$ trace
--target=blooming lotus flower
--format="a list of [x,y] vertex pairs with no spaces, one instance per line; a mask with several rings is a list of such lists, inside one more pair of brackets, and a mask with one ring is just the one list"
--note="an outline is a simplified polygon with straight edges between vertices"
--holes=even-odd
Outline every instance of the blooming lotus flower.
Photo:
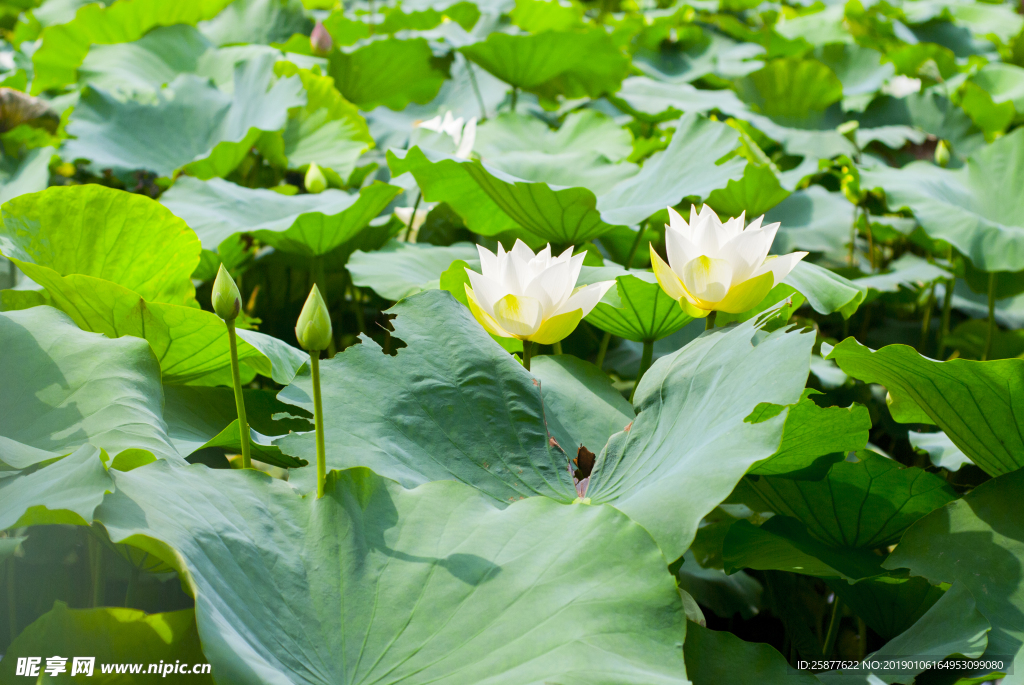
[[452,139],[457,147],[455,156],[461,159],[469,159],[475,140],[477,119],[474,117],[464,124],[464,118],[454,118],[449,110],[442,119],[440,115],[429,120],[419,123],[417,127],[448,135]]
[[749,310],[760,302],[775,284],[782,281],[808,252],[797,252],[780,256],[769,256],[768,252],[780,225],[776,223],[761,227],[763,216],[756,219],[744,228],[745,213],[723,223],[706,203],[699,214],[691,207],[690,223],[686,222],[677,212],[669,208],[670,224],[666,229],[666,242],[669,264],[665,263],[651,246],[651,258],[657,280],[664,291],[679,302],[684,311],[691,316],[702,319],[714,310],[737,314]]
[[466,268],[470,281],[465,287],[470,308],[477,321],[492,335],[545,344],[554,344],[569,335],[583,318],[593,309],[615,281],[608,281],[575,288],[585,254],[573,256],[571,247],[557,257],[552,257],[550,244],[536,254],[522,241],[517,240],[511,251],[505,252],[499,243],[497,255],[478,245],[482,274]]

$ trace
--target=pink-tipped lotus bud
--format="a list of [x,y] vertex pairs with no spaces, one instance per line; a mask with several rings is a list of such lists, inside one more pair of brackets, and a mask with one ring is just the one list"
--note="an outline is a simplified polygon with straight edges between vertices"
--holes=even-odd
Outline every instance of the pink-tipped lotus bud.
[[326,54],[331,51],[333,44],[333,40],[330,34],[324,26],[322,22],[317,21],[315,26],[310,36],[310,43],[313,54]]

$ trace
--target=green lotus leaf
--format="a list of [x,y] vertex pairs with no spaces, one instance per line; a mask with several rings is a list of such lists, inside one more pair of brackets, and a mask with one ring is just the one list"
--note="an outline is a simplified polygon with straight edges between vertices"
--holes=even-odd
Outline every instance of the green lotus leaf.
[[263,44],[286,40],[295,33],[308,33],[313,27],[313,21],[307,16],[303,3],[299,0],[235,0],[215,17],[199,24],[200,31],[216,45]]
[[195,25],[200,21],[214,16],[227,6],[232,0],[185,0],[169,3],[158,0],[134,0],[130,2],[113,3],[109,7],[97,4],[77,12],[72,20],[66,23],[46,27],[41,34],[42,43],[32,56],[34,75],[32,86],[34,94],[77,82],[77,68],[83,63],[91,45],[133,42],[155,27],[182,24]]
[[[842,460],[848,453],[864,449],[868,440],[872,421],[864,405],[854,404],[849,407],[821,407],[810,397],[817,392],[807,389],[800,401],[788,408],[782,442],[775,455],[749,469],[748,474],[763,476],[784,476],[790,479],[820,480],[835,461]],[[762,404],[757,407],[749,419],[755,423],[781,413],[784,408],[777,405]]]
[[783,436],[784,414],[755,425],[744,420],[759,403],[791,404],[799,400],[809,368],[811,336],[779,330],[769,334],[759,330],[754,319],[729,328],[706,333],[677,352],[657,360],[645,374],[633,397],[638,416],[627,430],[612,437],[597,461],[587,494],[593,501],[611,503],[650,531],[667,557],[675,560],[689,547],[701,519],[725,499],[750,466],[776,452]]
[[[330,473],[324,498],[300,495],[288,484],[258,473],[190,467],[171,470],[155,464],[115,476],[117,490],[97,513],[113,540],[155,539],[175,550],[196,599],[196,618],[205,653],[219,679],[228,682],[336,682],[425,683],[454,678],[471,682],[585,681],[596,685],[667,684],[685,681],[680,643],[686,630],[681,601],[661,554],[645,531],[610,507],[563,505],[536,497],[503,508],[464,484],[437,481],[409,491],[362,468]],[[623,576],[618,561],[630,558],[632,573]]]
[[738,84],[739,95],[759,112],[783,125],[806,122],[808,118],[823,117],[825,110],[843,96],[843,85],[833,71],[820,62],[810,59],[799,60],[791,58],[783,58],[768,62],[763,68],[744,77]]
[[884,190],[889,207],[893,209],[909,208],[931,238],[945,240],[970,259],[977,268],[986,271],[1021,271],[1024,266],[1024,200],[1017,190],[1021,185],[1021,159],[1024,154],[1024,131],[1018,130],[1003,137],[974,154],[961,169],[947,170],[926,162],[914,162],[900,169],[880,168],[862,171],[861,181],[863,188],[880,188]]
[[699,89],[687,83],[667,83],[655,80],[646,76],[632,76],[623,81],[621,89],[612,96],[614,102],[623,104],[627,110],[643,120],[654,122],[668,121],[680,117],[683,113],[692,112],[706,113],[712,110],[733,111],[744,109],[744,104],[732,90],[709,90]]
[[363,230],[402,189],[387,184],[373,183],[361,189],[357,194],[331,189],[318,194],[284,195],[265,189],[251,189],[220,179],[205,181],[183,176],[161,197],[161,201],[168,209],[187,223],[199,236],[205,250],[215,251],[226,241],[240,234],[247,233],[280,250],[308,257],[323,256],[349,241]]
[[748,162],[740,180],[730,180],[724,188],[715,190],[707,198],[707,203],[723,216],[730,217],[738,216],[745,211],[750,218],[759,216],[776,206],[790,195],[789,191],[783,188],[775,172],[768,165],[760,166]]
[[[759,685],[765,683],[791,683],[795,685],[819,685],[821,681],[808,671],[794,671],[783,656],[771,645],[745,641],[727,631],[715,631],[699,625],[689,624],[684,649],[688,678],[696,685],[713,685],[727,682],[736,685]],[[743,668],[736,668],[736,664],[743,664]]]
[[836,261],[848,258],[848,247],[856,209],[840,192],[830,192],[817,185],[811,185],[807,189],[796,191],[773,208],[766,212],[764,223],[781,222],[773,244],[775,253],[783,254],[798,250],[819,252]]
[[906,578],[890,576],[882,576],[877,578],[866,579],[853,584],[840,580],[825,580],[829,587],[873,630],[886,640],[892,639],[912,626],[945,593],[940,587],[930,584],[926,579],[919,577]]
[[890,263],[888,272],[883,274],[876,274],[856,279],[851,283],[868,293],[866,301],[871,302],[878,294],[898,292],[902,288],[913,290],[919,290],[934,283],[952,278],[953,274],[919,256],[909,253]]
[[851,337],[837,345],[826,358],[836,361],[844,372],[862,381],[885,385],[892,399],[890,409],[895,420],[906,423],[933,423],[941,428],[957,447],[982,469],[994,477],[1024,467],[1024,441],[1016,427],[1018,423],[1014,407],[1024,400],[1024,360],[1015,359],[984,362],[961,360],[938,362],[921,356],[912,348],[902,345],[890,345],[875,351],[863,346]]
[[489,34],[485,40],[460,48],[463,55],[498,78],[516,88],[535,93],[552,101],[559,94],[567,98],[596,97],[615,92],[628,74],[629,60],[602,27],[571,31],[549,31],[533,35],[514,35],[496,32]]
[[[465,308],[445,291],[427,291],[403,300],[388,311],[395,314],[393,336],[406,344],[394,357],[383,354],[375,343],[366,341],[320,363],[328,463],[333,467],[365,466],[409,486],[444,479],[466,482],[504,503],[539,493],[567,503],[577,497],[566,470],[567,456],[549,443],[540,391],[531,375],[493,340]],[[312,407],[312,388],[309,374],[304,372],[278,396],[283,401],[309,411]],[[277,441],[284,452],[311,461],[315,460],[314,434],[293,434]]]
[[462,260],[479,271],[479,259],[476,247],[466,243],[457,243],[450,246],[436,246],[428,244],[409,243],[392,240],[379,250],[370,252],[356,251],[349,259],[347,266],[354,284],[360,287],[368,287],[385,299],[397,301],[422,291],[439,288],[442,273],[457,260]]
[[49,180],[49,164],[52,157],[55,153],[55,149],[51,147],[43,147],[29,150],[21,160],[6,154],[0,162],[0,204],[4,203],[23,194],[37,192],[46,188]]
[[299,77],[282,78],[274,82],[274,54],[263,54],[235,65],[233,91],[230,95],[199,76],[188,74],[179,75],[150,100],[120,99],[95,87],[86,89],[67,126],[68,134],[77,137],[65,143],[63,154],[67,159],[87,159],[98,167],[129,171],[146,170],[168,178],[181,169],[200,178],[224,176],[235,168],[264,131],[279,131],[285,128],[289,109],[307,103]]
[[846,26],[844,7],[836,6],[830,6],[818,11],[804,14],[791,18],[783,18],[774,26],[774,30],[780,35],[791,40],[801,39],[812,45],[819,46],[827,45],[831,47],[855,43],[854,38]]
[[822,314],[840,312],[844,319],[848,319],[865,300],[866,290],[861,288],[858,283],[849,280],[829,270],[801,259],[783,282],[802,294],[815,311]]
[[130,289],[152,302],[195,306],[194,287],[190,278],[198,263],[199,242],[185,223],[150,198],[96,185],[53,187],[42,192],[24,195],[5,204],[0,222],[0,252],[17,263],[30,278],[45,286],[44,269],[62,276],[77,274],[105,279]]
[[675,332],[693,320],[682,309],[679,304],[664,292],[651,272],[639,272],[615,277],[616,287],[608,292],[586,318],[589,323],[614,335],[638,342],[654,342]]
[[[65,602],[57,601],[51,610],[34,621],[14,640],[0,664],[0,678],[15,679],[17,657],[56,654],[72,656],[90,655],[96,659],[91,679],[101,682],[125,681],[126,676],[102,676],[100,664],[141,663],[156,664],[161,661],[171,666],[183,661],[191,669],[193,665],[206,663],[197,633],[193,609],[151,614],[128,608],[69,609]],[[199,685],[211,685],[213,681],[210,674],[189,674],[183,677]],[[68,659],[67,672],[72,671],[73,659]]]
[[955,499],[956,493],[942,478],[913,467],[903,467],[897,462],[869,451],[857,452],[857,462],[840,461],[832,466],[825,478],[817,481],[795,480],[781,476],[764,476],[748,479],[746,490],[756,497],[756,511],[771,511],[801,521],[812,536],[836,548],[879,548],[896,542],[910,525],[923,516]]
[[530,33],[540,33],[546,31],[564,31],[583,27],[583,7],[577,3],[562,4],[548,0],[517,0],[515,7],[509,14],[513,24]]
[[634,418],[632,407],[619,391],[614,388],[609,378],[594,365],[570,355],[537,356],[531,363],[531,372],[539,380],[548,426],[570,458],[576,458],[578,448],[582,445],[597,454],[613,434],[623,430]]
[[1020,568],[1024,557],[1024,524],[1015,514],[1019,509],[1021,489],[1024,485],[1024,470],[1017,470],[984,483],[957,500],[921,519],[909,529],[896,549],[885,562],[885,567],[893,569],[909,568],[914,576],[923,576],[933,583],[962,583],[976,602],[977,609],[991,625],[986,655],[995,658],[1015,658],[1015,664],[1021,663],[1021,647],[1024,642],[1024,580],[1012,570]]
[[6,386],[0,410],[0,461],[18,470],[33,464],[67,454],[88,443],[114,456],[128,449],[142,449],[164,457],[178,457],[162,421],[163,392],[161,388],[160,368],[144,341],[130,338],[112,340],[77,328],[68,317],[51,307],[42,306],[20,311],[0,313],[0,343],[4,352],[0,357],[0,371]]
[[448,75],[448,61],[435,57],[426,38],[399,39],[387,37],[372,41],[350,51],[336,50],[329,57],[328,73],[334,80],[336,87],[346,99],[366,111],[381,105],[400,111],[410,103],[425,104],[435,97]]

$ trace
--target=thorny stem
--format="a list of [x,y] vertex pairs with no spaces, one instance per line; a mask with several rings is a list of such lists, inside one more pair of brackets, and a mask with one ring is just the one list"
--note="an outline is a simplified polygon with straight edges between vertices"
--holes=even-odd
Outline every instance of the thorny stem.
[[317,498],[321,498],[324,494],[326,474],[325,442],[319,368],[319,351],[310,350],[310,358],[314,405],[314,413],[317,461],[316,465],[317,473]]
[[234,319],[232,319],[225,321],[229,335],[229,342],[233,388],[239,425],[242,461],[242,468],[246,469],[251,468],[249,430],[240,376],[235,325]]

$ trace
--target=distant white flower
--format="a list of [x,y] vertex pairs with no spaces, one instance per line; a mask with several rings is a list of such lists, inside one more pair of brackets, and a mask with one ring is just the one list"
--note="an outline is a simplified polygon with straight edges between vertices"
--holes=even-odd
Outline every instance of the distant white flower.
[[452,113],[449,111],[444,114],[443,119],[440,115],[429,120],[420,122],[417,127],[448,135],[454,142],[457,147],[455,156],[461,159],[469,159],[475,141],[477,121],[475,117],[464,123],[464,118],[453,118]]
[[908,77],[904,75],[897,75],[890,79],[882,88],[882,92],[897,98],[901,98],[914,93],[920,92],[922,84],[921,79]]
[[536,254],[522,241],[517,240],[512,250],[506,253],[500,244],[496,255],[478,244],[482,274],[466,268],[470,281],[465,287],[471,311],[479,323],[493,335],[551,345],[572,333],[583,317],[590,313],[614,282],[607,281],[575,288],[586,253],[573,256],[571,246],[557,257],[552,257],[550,244]]
[[412,227],[407,238],[414,243],[419,230],[424,223],[430,211],[436,203],[422,203],[420,208],[416,210],[413,217],[413,207],[403,207],[395,208],[394,213],[399,220],[407,227]]
[[692,206],[689,225],[677,212],[669,208],[670,224],[666,229],[666,244],[669,262],[665,263],[651,245],[651,259],[658,282],[667,294],[678,301],[686,313],[697,318],[705,318],[712,310],[737,314],[747,311],[758,304],[776,284],[782,281],[808,252],[799,252],[770,257],[768,253],[780,224],[776,223],[761,227],[763,216],[754,220],[744,229],[745,213],[723,223],[706,203],[699,214]]

